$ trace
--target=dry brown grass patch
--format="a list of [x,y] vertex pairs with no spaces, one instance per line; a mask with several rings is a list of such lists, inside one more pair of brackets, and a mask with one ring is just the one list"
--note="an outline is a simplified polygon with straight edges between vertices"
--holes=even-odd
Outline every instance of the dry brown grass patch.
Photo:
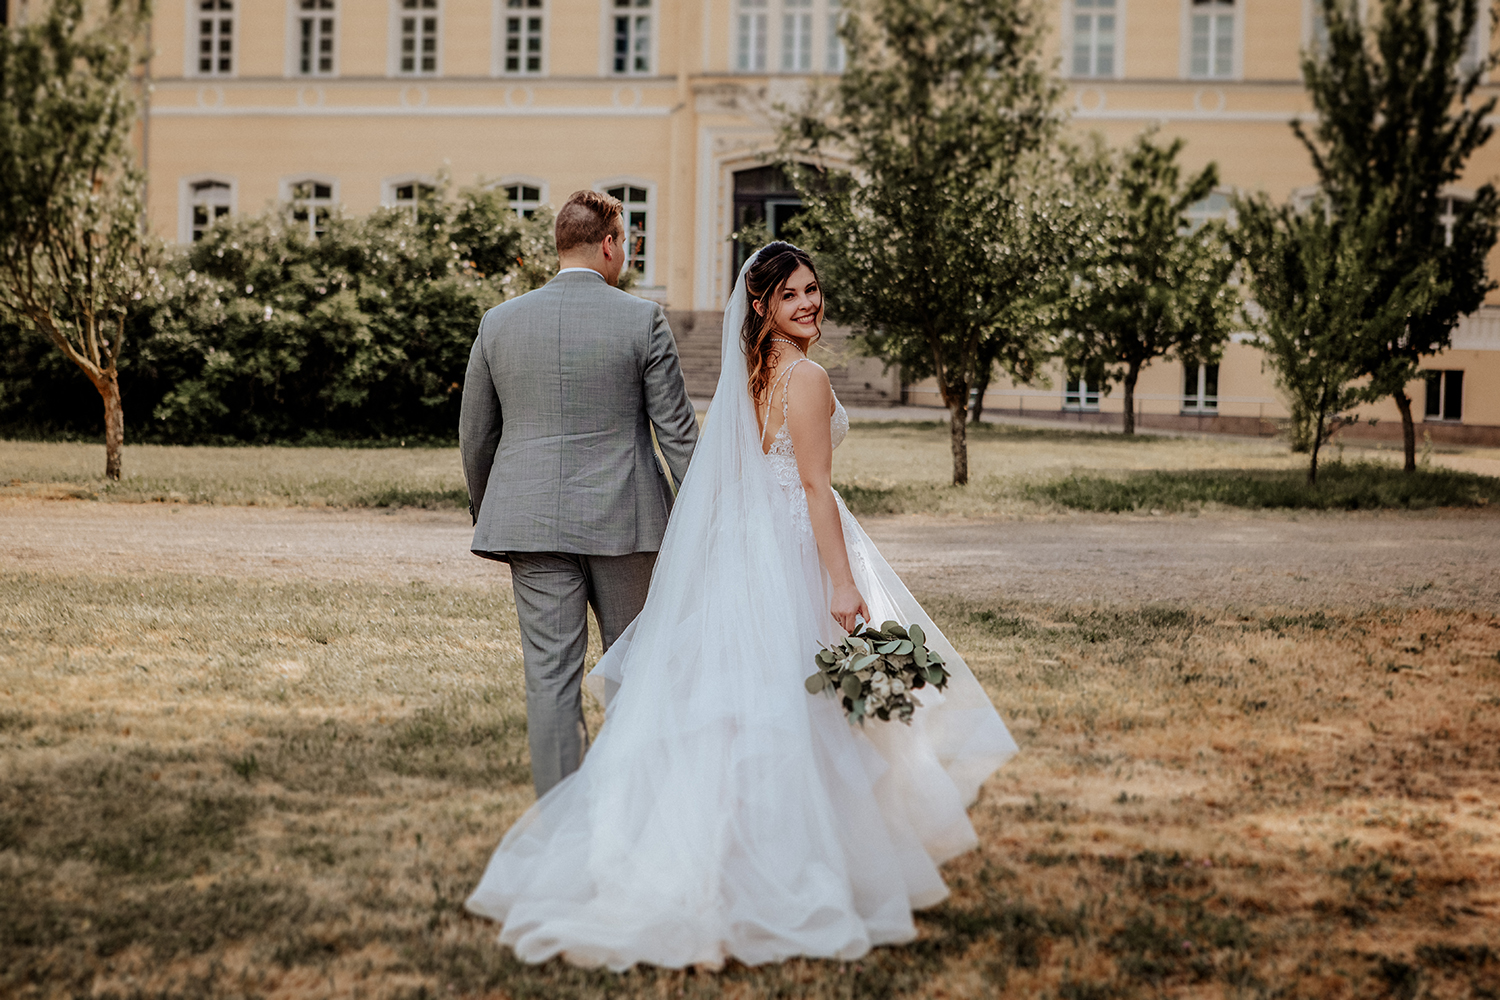
[[988,783],[973,815],[982,847],[947,867],[953,898],[920,916],[921,940],[850,964],[802,961],[712,975],[638,970],[627,975],[516,963],[460,905],[501,834],[531,801],[514,613],[507,594],[444,587],[29,575],[0,577],[0,995],[24,997],[809,997],[1040,997],[1073,1000],[1143,997],[1481,997],[1500,995],[1500,622],[1472,612],[1018,604],[934,596],[927,601],[1017,731],[1024,753]]

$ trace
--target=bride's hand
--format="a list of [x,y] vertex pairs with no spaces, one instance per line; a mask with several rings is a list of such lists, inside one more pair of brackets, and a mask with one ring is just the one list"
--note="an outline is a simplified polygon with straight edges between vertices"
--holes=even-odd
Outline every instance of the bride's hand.
[[832,597],[830,611],[837,622],[846,632],[853,633],[857,626],[857,618],[861,617],[868,623],[870,619],[870,613],[865,601],[855,585],[852,583],[835,586]]

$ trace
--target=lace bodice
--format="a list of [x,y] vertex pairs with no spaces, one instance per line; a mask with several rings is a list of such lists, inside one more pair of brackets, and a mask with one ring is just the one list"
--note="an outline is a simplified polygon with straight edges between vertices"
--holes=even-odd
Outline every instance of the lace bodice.
[[[772,440],[766,459],[791,508],[791,518],[795,527],[810,540],[812,533],[806,495],[802,485],[794,449],[786,419],[788,404],[783,393],[783,423]],[[830,431],[832,446],[836,449],[846,437],[849,429],[849,416],[835,395],[833,412],[830,418]],[[853,520],[836,490],[835,495],[842,519]],[[789,384],[791,372],[802,359],[798,359],[781,377]]]

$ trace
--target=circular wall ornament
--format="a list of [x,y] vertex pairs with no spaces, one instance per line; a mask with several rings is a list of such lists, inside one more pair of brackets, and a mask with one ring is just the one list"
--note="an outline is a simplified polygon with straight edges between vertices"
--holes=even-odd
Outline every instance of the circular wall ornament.
[[326,94],[322,86],[303,86],[298,88],[296,96],[297,104],[301,107],[323,107],[326,101]]
[[1199,112],[1210,114],[1216,114],[1221,112],[1226,108],[1227,98],[1225,91],[1221,88],[1214,87],[1212,88],[1200,88],[1195,91],[1193,99],[1194,109]]
[[419,85],[407,85],[402,88],[399,95],[399,99],[402,106],[410,108],[424,107],[428,104],[429,95],[426,87]]
[[1106,105],[1106,94],[1102,89],[1095,87],[1086,87],[1077,91],[1075,95],[1075,109],[1079,112],[1088,113],[1103,111]]
[[198,88],[197,95],[197,102],[199,106],[206,109],[223,107],[225,102],[225,93],[222,87],[217,85],[203,85]]
[[507,87],[504,96],[505,105],[510,108],[523,108],[532,106],[534,102],[534,91],[532,87],[523,85]]
[[618,85],[613,89],[612,100],[616,107],[629,108],[635,108],[641,105],[643,98],[643,90],[638,86],[632,85]]

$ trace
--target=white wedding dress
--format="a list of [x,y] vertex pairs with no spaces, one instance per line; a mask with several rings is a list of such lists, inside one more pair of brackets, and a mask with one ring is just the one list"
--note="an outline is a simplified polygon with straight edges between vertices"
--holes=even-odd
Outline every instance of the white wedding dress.
[[[937,865],[977,844],[966,810],[983,780],[1017,748],[971,671],[896,576],[840,499],[839,507],[852,570],[875,621],[918,622],[953,674],[945,692],[923,688],[912,725],[876,722],[851,727],[831,696],[810,696],[803,685],[820,645],[842,637],[829,612],[830,580],[820,564],[789,433],[784,425],[763,455],[738,337],[745,307],[743,270],[725,318],[723,376],[667,529],[645,608],[587,679],[606,704],[606,718],[580,769],[549,791],[507,832],[466,906],[503,924],[498,939],[530,963],[561,955],[571,962],[623,970],[638,962],[667,967],[771,962],[797,955],[854,960],[874,946],[914,939],[913,909],[936,904],[948,894]],[[830,427],[835,446],[847,434],[848,417],[837,402]]]

